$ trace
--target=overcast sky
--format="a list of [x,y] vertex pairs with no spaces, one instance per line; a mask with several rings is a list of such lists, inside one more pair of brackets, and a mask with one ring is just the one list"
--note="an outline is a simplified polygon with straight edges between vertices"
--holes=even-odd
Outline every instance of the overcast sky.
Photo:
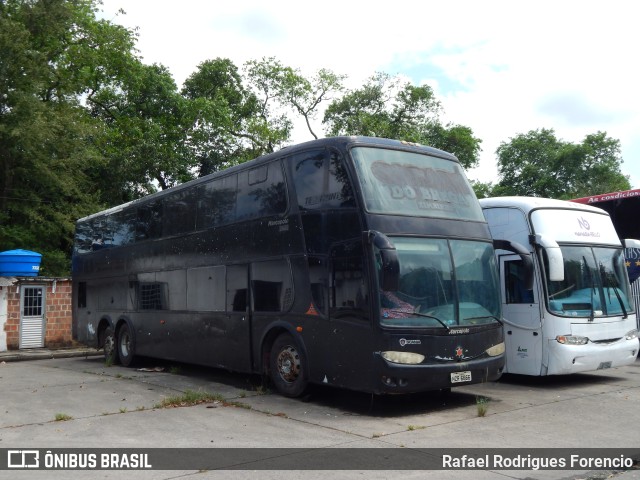
[[[179,86],[205,59],[228,58],[240,69],[246,61],[272,57],[310,77],[321,67],[348,76],[348,85],[355,89],[376,72],[405,76],[416,85],[429,84],[444,107],[444,120],[470,127],[476,136],[483,140],[480,167],[467,172],[470,179],[497,182],[496,147],[516,135],[540,128],[554,129],[559,139],[579,143],[586,135],[602,131],[621,142],[624,174],[630,176],[632,188],[640,188],[640,85],[638,61],[639,33],[636,2],[617,0],[602,1],[540,0],[535,2],[479,0],[436,1],[375,1],[325,0],[321,2],[238,0],[223,2],[204,0],[103,0],[104,18],[139,30],[138,48],[145,63],[160,63],[169,68]],[[309,133],[300,128],[295,135],[295,142],[311,140]],[[127,14],[116,14],[121,7]],[[316,131],[322,131],[318,119]]]

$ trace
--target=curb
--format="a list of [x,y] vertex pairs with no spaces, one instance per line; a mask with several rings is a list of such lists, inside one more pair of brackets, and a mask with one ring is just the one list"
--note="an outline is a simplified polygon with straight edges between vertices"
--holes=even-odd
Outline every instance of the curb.
[[31,360],[79,357],[90,357],[103,355],[102,351],[90,348],[74,349],[58,349],[54,350],[48,349],[30,349],[4,352],[0,352],[0,362],[7,362]]

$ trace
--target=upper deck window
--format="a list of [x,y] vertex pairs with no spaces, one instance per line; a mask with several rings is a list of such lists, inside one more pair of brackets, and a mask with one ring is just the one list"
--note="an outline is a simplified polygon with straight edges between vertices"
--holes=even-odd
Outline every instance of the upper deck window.
[[361,186],[367,211],[374,213],[428,217],[453,218],[463,220],[484,221],[483,215],[474,193],[460,165],[453,161],[413,152],[364,147],[357,147],[351,151]]
[[351,208],[355,206],[353,192],[341,158],[337,153],[323,149],[318,149],[297,154],[292,158],[293,178],[297,194],[299,208],[301,212],[323,209]]

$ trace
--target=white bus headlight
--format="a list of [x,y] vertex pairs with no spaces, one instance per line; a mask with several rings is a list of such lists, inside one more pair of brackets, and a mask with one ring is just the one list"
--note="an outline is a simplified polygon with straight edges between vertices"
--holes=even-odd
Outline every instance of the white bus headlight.
[[486,351],[487,354],[492,357],[500,355],[504,353],[505,351],[505,344],[506,343],[502,342],[489,348]]
[[559,343],[569,345],[582,345],[587,344],[589,340],[588,338],[589,337],[564,335],[556,336],[556,341]]
[[403,364],[419,364],[424,360],[425,356],[420,354],[409,352],[385,351],[380,353],[384,359],[392,363]]
[[638,330],[634,330],[636,329],[630,331],[625,334],[625,339],[628,340],[632,340],[638,338]]

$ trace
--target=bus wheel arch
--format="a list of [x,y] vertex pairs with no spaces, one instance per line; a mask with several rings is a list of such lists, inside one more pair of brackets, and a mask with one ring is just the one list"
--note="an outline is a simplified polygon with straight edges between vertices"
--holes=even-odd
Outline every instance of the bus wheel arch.
[[119,321],[117,327],[115,338],[116,338],[116,348],[117,355],[121,364],[126,367],[132,366],[135,358],[135,338],[133,326],[128,319],[124,318]]
[[97,349],[103,348],[104,352],[104,358],[107,365],[117,364],[119,362],[118,353],[116,346],[116,340],[114,330],[111,319],[107,318],[104,318],[99,321],[97,340]]
[[304,348],[299,340],[291,333],[285,330],[280,330],[272,338],[272,342],[269,348],[264,350],[268,353],[268,371],[271,382],[278,392],[284,396],[293,397],[297,397],[302,395],[306,391],[309,381],[307,358]]

